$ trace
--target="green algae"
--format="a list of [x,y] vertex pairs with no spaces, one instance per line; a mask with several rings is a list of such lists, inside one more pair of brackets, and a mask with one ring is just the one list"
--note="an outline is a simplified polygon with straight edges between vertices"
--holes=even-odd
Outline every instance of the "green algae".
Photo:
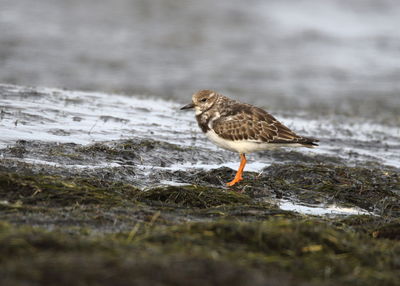
[[[144,249],[136,243],[128,242],[123,237],[109,236],[93,237],[86,235],[77,236],[58,231],[47,232],[37,228],[25,227],[16,228],[8,224],[0,223],[0,264],[0,285],[13,285],[28,281],[42,285],[83,285],[134,285],[187,285],[188,281],[194,282],[190,285],[207,285],[211,282],[221,285],[261,285],[264,280],[262,274],[253,270],[241,267],[232,263],[197,257],[192,257],[184,255],[159,256],[150,249]],[[193,274],[197,279],[193,280]],[[210,272],[215,274],[210,276]]]
[[210,218],[215,219],[219,218],[230,219],[237,219],[243,221],[262,221],[272,217],[293,218],[297,218],[301,215],[289,211],[285,211],[279,208],[278,206],[262,202],[257,203],[252,201],[251,203],[243,204],[224,205],[213,207],[203,208],[205,209],[192,210],[188,213],[192,216],[203,218]]
[[[197,269],[198,273],[204,273],[198,278],[201,283],[207,282],[210,271],[217,277],[232,276],[233,272],[238,271],[254,282],[255,277],[265,285],[270,281],[278,281],[285,276],[290,277],[290,283],[282,285],[298,285],[307,281],[313,285],[396,285],[399,278],[398,270],[400,266],[400,245],[392,240],[375,238],[353,230],[340,228],[314,219],[304,218],[291,219],[274,217],[261,222],[247,222],[232,220],[217,220],[210,222],[186,223],[170,226],[154,225],[154,221],[150,222],[148,228],[144,223],[133,236],[131,231],[117,235],[70,234],[64,230],[45,231],[39,228],[17,227],[4,223],[0,223],[0,247],[1,259],[0,282],[13,282],[27,280],[45,285],[57,282],[59,286],[85,280],[88,284],[103,285],[110,282],[102,274],[108,264],[107,272],[108,276],[116,277],[122,273],[128,281],[133,282],[139,276],[146,281],[151,278],[156,268],[160,270],[158,277],[163,284],[185,285],[183,280],[189,278],[192,270],[182,266],[188,264]],[[181,266],[177,275],[173,275],[164,269],[174,269],[178,260]],[[231,285],[232,280],[221,280],[220,285]],[[47,276],[50,270],[53,275]]]
[[263,222],[246,223],[231,221],[220,221],[209,223],[198,223],[182,225],[154,231],[149,235],[136,239],[148,247],[161,247],[163,251],[174,253],[183,253],[193,255],[201,255],[219,260],[236,261],[243,266],[270,271],[274,269],[281,271],[287,271],[298,278],[310,281],[336,281],[342,285],[377,285],[373,283],[382,283],[386,285],[396,285],[399,276],[398,271],[400,264],[398,257],[400,253],[400,245],[387,240],[375,240],[365,235],[347,230],[337,229],[327,224],[314,220],[305,219],[299,220],[278,219],[274,218]]
[[148,202],[150,201],[162,203],[168,205],[176,205],[186,207],[206,208],[216,206],[230,204],[248,204],[252,200],[248,196],[231,191],[226,191],[221,189],[194,185],[195,186],[190,185],[186,186],[171,186],[151,188],[137,194],[136,198],[140,201]]
[[347,228],[351,227],[351,228],[369,235],[369,236],[380,239],[385,239],[400,240],[400,218],[388,218],[377,216],[372,216],[360,215],[358,216],[351,216],[335,221],[335,225],[340,226]]
[[384,225],[376,228],[372,233],[373,237],[378,238],[383,238],[396,240],[400,241],[400,220],[397,220],[397,221],[390,223]]
[[14,173],[0,173],[0,195],[2,199],[13,203],[20,202],[23,204],[38,205],[42,204],[45,205],[64,206],[78,204],[95,204],[114,205],[122,202],[130,198],[137,192],[137,189],[129,185],[85,178],[64,178],[56,176],[39,175],[29,176],[18,175]]

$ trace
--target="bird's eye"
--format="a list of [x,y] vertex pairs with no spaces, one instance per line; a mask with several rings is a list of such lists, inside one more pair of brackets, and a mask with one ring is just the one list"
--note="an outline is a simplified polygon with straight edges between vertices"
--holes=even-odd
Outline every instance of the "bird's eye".
[[206,102],[207,100],[207,98],[203,98],[202,100],[201,98],[201,102]]

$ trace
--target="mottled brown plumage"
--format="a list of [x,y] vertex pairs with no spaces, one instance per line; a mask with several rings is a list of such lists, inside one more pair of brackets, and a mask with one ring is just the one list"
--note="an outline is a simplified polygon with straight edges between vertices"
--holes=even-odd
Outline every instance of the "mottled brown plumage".
[[233,106],[228,114],[214,121],[213,126],[214,131],[220,136],[225,139],[232,140],[251,140],[269,143],[277,143],[281,144],[290,143],[298,143],[308,145],[314,145],[317,140],[313,138],[303,137],[296,134],[265,111],[257,107],[246,104],[237,103],[237,104]]
[[201,90],[193,95],[191,103],[181,108],[183,109],[195,108],[197,121],[199,126],[209,139],[219,146],[228,150],[239,152],[241,155],[241,164],[238,172],[233,181],[227,184],[231,186],[235,184],[242,179],[241,175],[246,162],[245,153],[271,149],[278,147],[286,146],[297,147],[295,146],[312,147],[317,146],[318,139],[309,137],[299,136],[284,125],[267,112],[257,107],[228,98],[211,90]]

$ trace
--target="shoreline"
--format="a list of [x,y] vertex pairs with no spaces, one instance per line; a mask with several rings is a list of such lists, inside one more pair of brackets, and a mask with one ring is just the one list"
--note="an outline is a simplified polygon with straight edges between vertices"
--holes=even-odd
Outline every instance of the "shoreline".
[[[194,120],[188,115],[175,113],[169,116],[157,107],[131,106],[129,113],[122,108],[128,102],[102,107],[100,98],[92,98],[94,111],[84,116],[84,112],[74,108],[87,104],[84,97],[74,101],[65,100],[72,92],[66,91],[55,92],[23,88],[5,91],[2,85],[3,98],[1,128],[11,128],[13,115],[20,121],[13,127],[19,135],[0,149],[0,285],[21,285],[26,281],[43,285],[69,285],[84,281],[92,285],[163,284],[185,285],[190,281],[195,285],[215,284],[222,285],[333,285],[396,285],[399,279],[400,233],[400,170],[377,159],[382,151],[377,143],[366,146],[368,138],[351,141],[351,136],[341,139],[355,147],[351,158],[339,152],[337,157],[329,146],[332,138],[325,134],[325,147],[318,153],[284,150],[266,154],[255,154],[250,160],[258,163],[251,172],[244,172],[245,180],[236,187],[228,189],[225,184],[235,172],[230,166],[234,154],[209,147],[204,139],[194,131]],[[304,208],[323,208],[329,206],[346,209],[349,213],[306,214]],[[84,144],[67,141],[69,137],[93,136],[97,140]],[[13,105],[5,105],[3,100],[17,95],[24,99]],[[397,144],[389,142],[386,157],[397,150]],[[49,133],[66,141],[39,139]],[[369,148],[379,150],[375,157],[361,152]],[[100,140],[113,133],[122,133],[125,137]],[[35,139],[26,139],[22,135],[38,131]],[[121,111],[119,115],[105,112],[111,108]],[[84,126],[92,127],[90,136]],[[133,97],[129,102],[142,102]],[[55,101],[50,109],[49,98]],[[42,114],[37,108],[42,103]],[[281,206],[286,201],[288,210]]]

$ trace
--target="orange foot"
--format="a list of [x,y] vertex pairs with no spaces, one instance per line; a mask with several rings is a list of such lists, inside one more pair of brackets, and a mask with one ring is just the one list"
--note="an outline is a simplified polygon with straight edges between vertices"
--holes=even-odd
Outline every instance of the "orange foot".
[[244,167],[245,167],[247,161],[245,155],[246,154],[240,154],[241,162],[238,170],[236,174],[234,179],[230,182],[227,183],[228,186],[232,186],[239,182],[243,180],[242,176]]
[[225,183],[229,186],[232,186],[239,182],[243,180],[243,179],[242,177],[238,177],[238,179],[235,175],[235,177],[231,182]]

